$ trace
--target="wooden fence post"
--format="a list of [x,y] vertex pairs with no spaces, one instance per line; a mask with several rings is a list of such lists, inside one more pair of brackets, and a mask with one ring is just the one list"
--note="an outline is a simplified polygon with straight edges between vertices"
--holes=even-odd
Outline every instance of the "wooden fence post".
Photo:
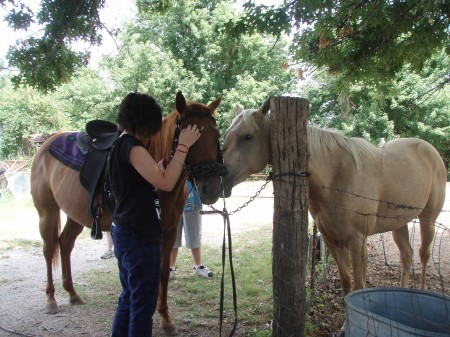
[[301,98],[283,97],[270,97],[271,123],[272,129],[271,134],[273,162],[274,213],[273,222],[273,266],[273,287],[274,309],[272,329],[272,337],[299,337],[304,335],[306,308],[306,269],[308,245],[308,210],[307,206],[308,192],[308,178],[295,174],[295,172],[302,171],[306,172],[308,167],[307,132],[307,125],[309,102]]

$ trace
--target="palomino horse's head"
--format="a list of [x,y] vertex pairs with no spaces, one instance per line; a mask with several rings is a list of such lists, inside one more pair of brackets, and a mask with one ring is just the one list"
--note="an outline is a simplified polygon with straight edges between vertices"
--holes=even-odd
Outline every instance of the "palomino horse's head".
[[271,163],[271,143],[269,107],[269,99],[258,110],[254,109],[242,110],[236,107],[236,115],[229,128],[225,133],[223,151],[224,160],[228,173],[223,180],[225,198],[231,196],[232,188],[246,179],[252,174],[257,173],[264,169],[268,163]]
[[177,122],[177,128],[181,130],[189,125],[196,124],[201,132],[201,137],[191,148],[186,159],[186,168],[188,178],[196,185],[202,203],[207,204],[211,204],[217,201],[217,198],[211,198],[211,195],[215,196],[220,194],[221,188],[220,178],[227,173],[223,160],[219,143],[220,133],[213,114],[221,102],[222,96],[208,105],[189,101],[187,102],[180,91],[176,98],[176,110],[178,111]]

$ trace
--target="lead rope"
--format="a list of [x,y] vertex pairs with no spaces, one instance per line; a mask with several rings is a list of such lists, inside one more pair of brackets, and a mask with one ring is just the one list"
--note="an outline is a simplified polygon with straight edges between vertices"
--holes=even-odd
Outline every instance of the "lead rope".
[[237,327],[237,303],[236,284],[233,264],[232,255],[232,246],[231,229],[229,217],[229,214],[226,208],[226,205],[222,180],[222,177],[220,177],[222,188],[222,198],[224,206],[222,211],[215,209],[212,211],[200,211],[201,214],[221,214],[224,220],[224,231],[222,249],[222,272],[221,281],[220,304],[220,315],[219,332],[221,337],[222,335],[224,313],[224,279],[225,273],[226,251],[226,239],[228,235],[228,251],[232,284],[233,307],[234,309],[234,321],[233,326],[228,336],[230,337],[234,335]]

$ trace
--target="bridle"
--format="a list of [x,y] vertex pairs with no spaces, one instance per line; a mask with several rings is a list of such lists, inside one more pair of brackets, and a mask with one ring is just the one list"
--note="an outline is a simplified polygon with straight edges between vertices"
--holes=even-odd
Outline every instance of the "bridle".
[[[224,161],[219,141],[217,143],[218,159],[217,161],[213,159],[207,159],[192,165],[185,164],[187,179],[193,183],[193,189],[197,184],[194,178],[202,177],[219,176],[222,187],[222,194],[224,190],[222,179],[228,172],[224,164]],[[231,241],[231,231],[228,215],[224,215],[224,236],[222,250],[222,275],[221,284],[220,307],[220,336],[222,336],[223,315],[224,311],[223,307],[224,301],[224,285],[226,246],[226,232],[228,229],[229,258],[231,271],[233,298],[234,313],[235,315],[234,324],[229,336],[233,336],[234,333],[237,327],[237,302],[235,278],[232,260]],[[172,156],[174,155],[178,142],[180,131],[180,125],[189,118],[194,117],[206,117],[212,120],[215,126],[217,125],[214,117],[208,113],[198,112],[191,112],[177,120],[172,152]],[[200,214],[204,214],[202,210]]]
[[[192,165],[185,163],[185,166],[187,177],[190,181],[194,181],[195,178],[203,177],[218,176],[225,176],[228,172],[224,164],[223,156],[221,150],[219,141],[217,142],[218,156],[218,160],[211,159],[207,159],[199,162]],[[173,145],[172,151],[171,155],[174,156],[178,142],[179,136],[181,131],[180,127],[183,122],[192,117],[205,117],[211,119],[214,123],[214,125],[217,125],[214,117],[207,113],[199,112],[192,112],[187,114],[181,118],[177,119]]]

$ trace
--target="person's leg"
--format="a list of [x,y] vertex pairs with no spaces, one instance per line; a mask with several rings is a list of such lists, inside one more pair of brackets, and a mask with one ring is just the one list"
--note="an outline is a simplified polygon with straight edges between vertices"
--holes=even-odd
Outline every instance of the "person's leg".
[[123,263],[123,258],[130,242],[131,237],[131,233],[123,229],[113,226],[111,230],[114,242],[115,254],[117,258],[119,272],[119,276],[122,287],[122,292],[119,298],[112,327],[112,337],[120,337],[128,335],[130,310],[130,293],[128,283],[128,272]]
[[107,243],[107,248],[100,258],[105,259],[106,259],[110,258],[114,256],[113,247],[113,242],[110,230],[106,232],[104,232],[106,237]]
[[176,261],[178,253],[179,248],[182,246],[182,236],[183,230],[184,216],[184,212],[182,216],[178,225],[177,234],[177,238],[175,242],[174,247],[171,253],[170,262],[170,271],[169,280],[175,279],[176,275],[176,270],[175,265],[176,267]]
[[202,265],[202,258],[201,247],[197,247],[199,248],[195,248],[191,249],[191,253],[193,257],[194,261],[194,265],[197,267]]
[[170,264],[170,268],[173,269],[171,268],[175,269],[176,261],[178,253],[179,248],[173,248],[172,253],[171,251]]
[[202,244],[202,217],[198,210],[188,210],[183,213],[183,215],[185,222],[184,226],[185,236],[186,243],[185,244],[187,248],[192,249],[200,248]]
[[130,319],[129,326],[129,332],[128,337],[143,337],[152,336],[153,316],[156,310],[158,296],[160,273],[161,257],[162,253],[161,244],[152,244],[144,240],[135,240],[135,244],[132,251],[129,255],[128,263],[130,267],[129,278],[129,284],[131,295]]
[[191,251],[194,261],[194,265],[193,274],[202,277],[207,278],[215,276],[211,271],[202,264],[202,253],[201,249],[202,241],[202,216],[199,212],[199,210],[189,210],[184,212],[185,214],[185,224],[184,228],[186,240],[186,247],[191,249]]
[[107,241],[107,248],[112,249],[113,247],[113,243],[112,236],[110,231],[106,231],[108,232],[105,232]]

